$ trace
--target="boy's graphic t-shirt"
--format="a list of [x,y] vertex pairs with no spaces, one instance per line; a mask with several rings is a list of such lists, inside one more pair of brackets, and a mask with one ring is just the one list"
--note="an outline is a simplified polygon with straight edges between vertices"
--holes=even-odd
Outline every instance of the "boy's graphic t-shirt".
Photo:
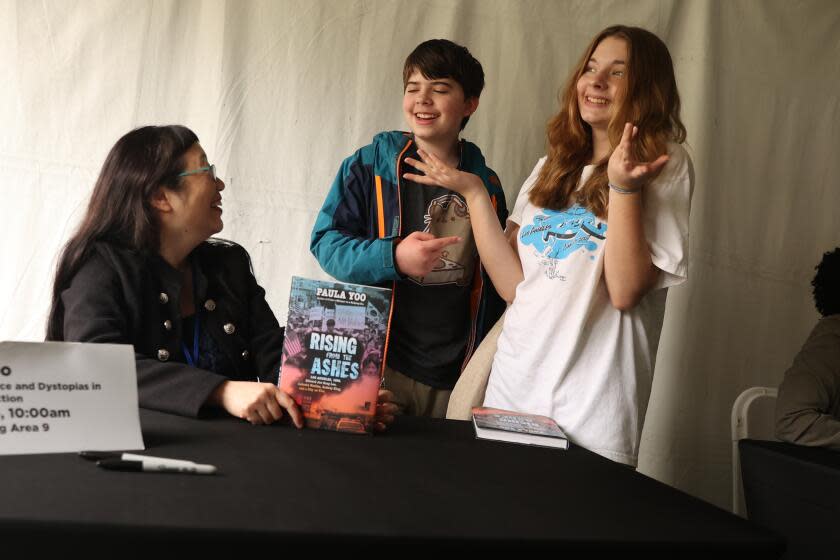
[[434,269],[425,277],[409,277],[397,283],[394,297],[397,302],[392,319],[388,366],[427,385],[440,389],[451,389],[459,377],[470,331],[470,296],[477,258],[477,250],[472,232],[469,212],[465,201],[460,195],[441,187],[431,187],[403,180],[400,191],[402,210],[402,237],[416,231],[431,233],[437,237],[459,236],[460,242],[446,247]]
[[[631,311],[621,312],[611,305],[603,276],[605,244],[610,234],[608,221],[575,204],[561,211],[535,207],[527,197],[546,158],[541,159],[521,190],[509,219],[520,226],[517,245],[525,276],[506,315],[484,401],[485,406],[553,417],[573,442],[616,461],[634,465],[651,388],[657,346],[662,325],[667,287],[685,281],[687,264],[689,206],[692,180],[690,159],[681,146],[673,144],[668,147],[671,158],[659,177],[646,187],[642,197],[644,226],[654,265],[661,270],[657,284]],[[580,186],[592,175],[594,165],[583,169]]]
[[[458,236],[463,240],[444,248],[439,261],[428,275],[421,277],[408,277],[415,285],[430,286],[453,284],[462,287],[471,285],[476,259],[476,249],[473,238],[469,212],[466,202],[460,195],[442,188],[431,188],[422,185],[406,184],[403,199],[408,210],[403,220],[404,228],[410,228],[409,232],[420,231],[432,234],[439,238],[443,237]],[[422,223],[416,219],[422,215]],[[423,189],[422,193],[417,191],[417,187]]]

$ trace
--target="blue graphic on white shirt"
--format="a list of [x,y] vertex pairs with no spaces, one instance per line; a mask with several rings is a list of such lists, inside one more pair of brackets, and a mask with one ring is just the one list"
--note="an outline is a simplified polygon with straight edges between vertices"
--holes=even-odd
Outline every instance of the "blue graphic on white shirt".
[[[523,245],[530,245],[534,247],[541,258],[550,261],[561,260],[578,251],[594,252],[598,249],[599,243],[606,238],[607,225],[584,207],[575,205],[561,211],[543,209],[533,217],[533,223],[527,224],[520,228],[520,240]],[[551,270],[547,271],[549,277],[557,277],[552,272],[555,268],[552,262],[547,262]]]

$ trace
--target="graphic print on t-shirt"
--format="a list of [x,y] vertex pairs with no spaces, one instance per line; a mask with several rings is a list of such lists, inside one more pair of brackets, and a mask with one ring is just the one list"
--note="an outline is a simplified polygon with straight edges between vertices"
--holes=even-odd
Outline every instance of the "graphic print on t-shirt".
[[437,237],[459,236],[463,241],[445,247],[439,261],[428,275],[421,277],[410,277],[414,282],[424,285],[456,284],[460,286],[465,286],[469,284],[472,278],[475,260],[469,211],[465,201],[456,194],[448,194],[431,199],[424,216],[425,231],[433,234]]
[[606,239],[607,224],[586,209],[576,204],[566,210],[558,210],[543,209],[536,213],[532,223],[523,225],[519,234],[522,244],[533,246],[547,267],[546,274],[549,278],[566,279],[556,273],[554,262],[565,259],[577,251],[581,251],[594,253],[602,241]]

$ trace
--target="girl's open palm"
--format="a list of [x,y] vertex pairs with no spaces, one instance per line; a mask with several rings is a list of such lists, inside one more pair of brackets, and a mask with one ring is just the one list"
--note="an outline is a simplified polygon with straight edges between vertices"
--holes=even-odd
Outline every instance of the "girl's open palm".
[[640,190],[653,179],[667,162],[669,157],[666,153],[651,162],[639,162],[634,160],[632,156],[632,144],[638,133],[638,128],[630,123],[626,123],[619,145],[615,149],[609,159],[607,171],[609,182],[621,188],[632,190]]

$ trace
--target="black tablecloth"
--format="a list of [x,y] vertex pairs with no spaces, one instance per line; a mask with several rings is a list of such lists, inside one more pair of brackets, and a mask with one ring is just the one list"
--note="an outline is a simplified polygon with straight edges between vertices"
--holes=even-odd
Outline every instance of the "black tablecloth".
[[784,558],[840,558],[840,453],[826,449],[812,448],[780,442],[741,440],[739,444],[746,505],[750,519],[785,536],[788,542],[788,551]]
[[109,539],[142,544],[177,540],[203,543],[267,541],[313,548],[331,540],[349,544],[383,543],[515,547],[548,546],[556,550],[608,550],[703,554],[716,551],[737,551],[740,557],[776,558],[784,545],[777,536],[733,515],[580,448],[563,451],[476,440],[470,423],[400,416],[387,434],[361,436],[314,430],[297,430],[287,425],[255,426],[230,418],[196,420],[143,410],[141,416],[147,454],[186,459],[217,465],[221,473],[211,476],[104,471],[72,454],[0,457],[0,544],[23,539],[31,543],[56,539]]

